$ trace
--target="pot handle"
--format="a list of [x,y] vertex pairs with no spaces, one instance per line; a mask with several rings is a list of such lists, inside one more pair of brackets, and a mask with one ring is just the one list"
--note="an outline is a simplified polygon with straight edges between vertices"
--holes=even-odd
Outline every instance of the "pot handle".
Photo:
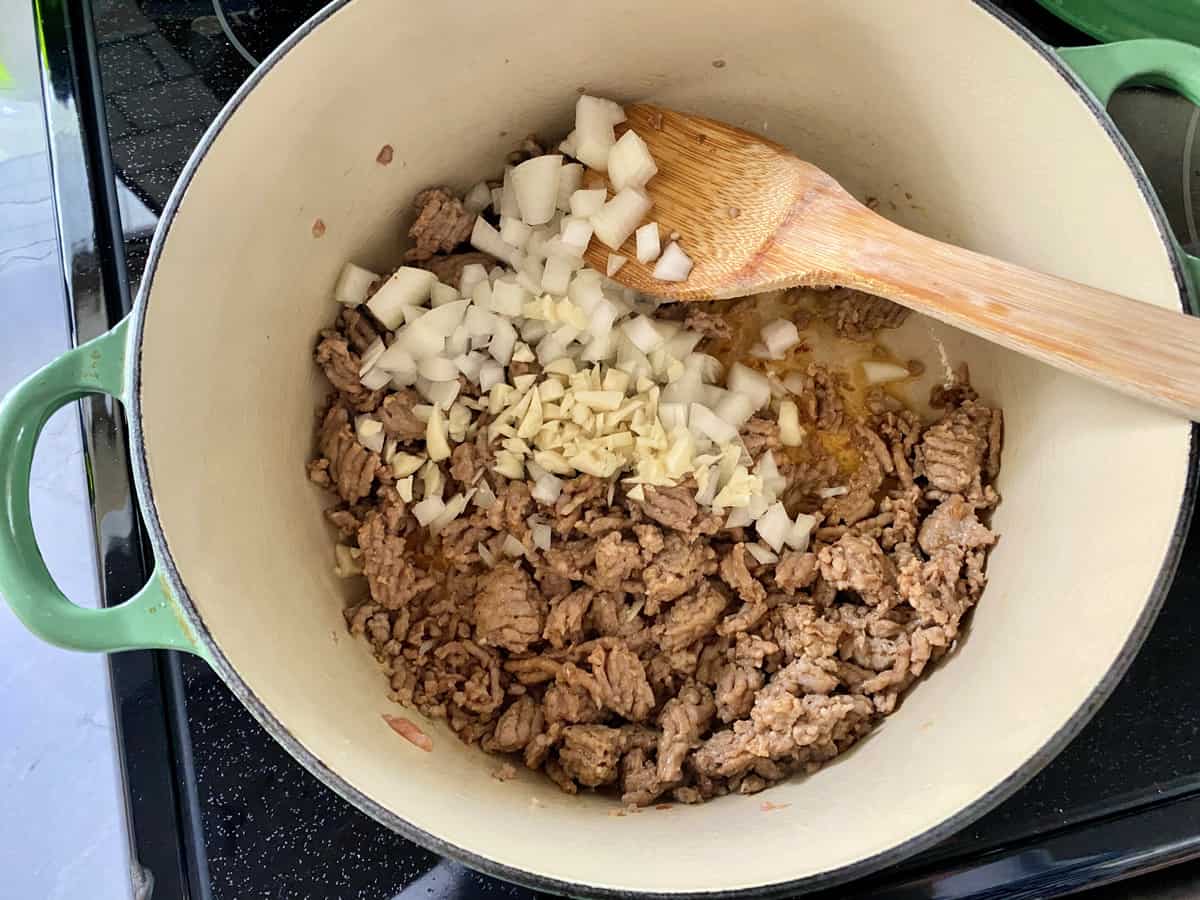
[[[1174,90],[1195,104],[1200,105],[1200,48],[1187,43],[1165,39],[1148,38],[1122,41],[1091,46],[1058,49],[1058,54],[1079,79],[1093,92],[1102,105],[1106,105],[1117,89],[1128,84],[1154,85]],[[1179,249],[1179,253],[1187,272],[1194,303],[1200,302],[1200,259]]]
[[56,586],[38,549],[31,519],[29,493],[31,469],[37,437],[53,412],[89,393],[104,393],[121,400],[125,394],[124,364],[129,323],[127,318],[105,334],[65,353],[16,386],[0,403],[0,593],[30,632],[53,644],[75,650],[100,651],[152,648],[187,650],[203,655],[203,651],[169,589],[157,563],[148,583],[126,602],[108,609],[88,609],[73,604]]

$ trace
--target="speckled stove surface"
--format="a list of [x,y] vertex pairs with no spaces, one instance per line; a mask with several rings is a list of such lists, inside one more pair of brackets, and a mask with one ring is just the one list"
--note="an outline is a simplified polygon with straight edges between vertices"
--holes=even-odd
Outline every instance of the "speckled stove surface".
[[[201,661],[168,653],[122,654],[111,662],[130,805],[131,846],[142,896],[236,900],[299,898],[477,897],[534,894],[479,875],[407,842],[359,813],[321,785],[275,744]],[[93,0],[80,6],[48,0],[40,5],[47,46],[47,90],[69,98],[49,111],[57,152],[57,192],[81,186],[93,200],[90,220],[62,219],[64,235],[90,230],[94,246],[70,264],[72,282],[97,285],[74,295],[76,336],[84,339],[126,310],[142,269],[153,226],[175,179],[209,121],[259,58],[321,4],[241,0]],[[1099,715],[1056,761],[1015,796],[970,828],[893,871],[838,891],[838,897],[1047,897],[1200,854],[1200,671],[1192,662],[1200,637],[1200,539],[1192,536],[1179,578],[1145,650]],[[1164,202],[1188,244],[1191,198],[1176,176],[1195,167],[1173,135],[1194,132],[1194,109],[1174,99],[1149,95],[1120,98],[1114,109],[1152,174],[1161,169]],[[105,600],[116,603],[140,577],[142,537],[136,526],[99,535]],[[1033,1],[1000,3],[1054,46],[1089,41],[1050,18]],[[102,453],[92,457],[93,477],[119,497],[124,458]],[[84,172],[69,172],[70,118],[81,124]],[[105,410],[93,410],[84,422],[104,420]]]

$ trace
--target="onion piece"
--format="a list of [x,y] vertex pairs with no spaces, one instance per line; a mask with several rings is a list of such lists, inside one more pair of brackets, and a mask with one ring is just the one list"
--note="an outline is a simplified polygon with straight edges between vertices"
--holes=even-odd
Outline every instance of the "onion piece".
[[633,346],[643,353],[648,354],[656,350],[663,344],[662,334],[656,329],[655,324],[650,318],[643,314],[622,323],[621,330]]
[[602,208],[607,199],[607,191],[603,188],[596,189],[584,189],[576,190],[571,194],[569,208],[571,215],[581,217],[590,217]]
[[507,534],[501,548],[504,555],[510,558],[516,558],[525,554],[525,549],[519,540],[511,534]]
[[577,251],[574,255],[582,256],[592,237],[594,229],[589,219],[573,217],[564,218],[560,239],[563,246],[573,251]]
[[755,467],[753,473],[762,479],[764,492],[774,497],[783,493],[787,486],[787,478],[781,475],[775,461],[773,451],[769,450],[763,453]]
[[779,560],[779,556],[761,543],[756,542],[746,544],[746,550],[759,564],[766,565],[777,563]]
[[360,358],[361,362],[359,368],[358,373],[360,377],[364,375],[373,368],[385,349],[385,345],[381,337],[376,337],[363,352]]
[[629,130],[615,143],[608,153],[607,168],[609,179],[616,191],[629,187],[643,189],[647,183],[659,171],[645,143],[634,131]]
[[493,360],[489,360],[482,363],[478,373],[478,382],[481,391],[489,391],[493,386],[504,382],[505,378],[505,373],[501,364]]
[[866,383],[873,385],[906,379],[910,377],[911,373],[906,367],[893,363],[875,360],[865,360],[861,363]]
[[780,404],[778,420],[780,435],[780,441],[783,446],[794,447],[802,445],[805,433],[800,424],[798,406],[794,401],[784,399]]
[[628,257],[615,253],[609,253],[606,265],[606,276],[611,278],[617,274],[627,261]]
[[581,94],[577,102],[573,145],[574,149],[573,156],[589,167],[602,172],[606,171],[609,151],[615,143],[614,126],[626,120],[623,109],[613,101]]
[[462,386],[457,378],[450,381],[431,382],[418,376],[417,383],[418,391],[432,403],[444,409],[448,409],[457,397]]
[[417,364],[413,355],[397,342],[385,350],[376,361],[375,368],[379,370],[383,370],[393,374],[398,373],[411,374],[414,378],[417,373]]
[[740,429],[754,414],[756,410],[752,401],[746,395],[731,392],[727,392],[713,408],[713,412],[736,429]]
[[781,357],[788,350],[800,343],[799,331],[793,321],[782,319],[777,319],[762,327],[761,334],[763,343],[769,353],[775,357]]
[[544,551],[550,549],[552,537],[552,530],[550,525],[542,523],[531,526],[531,535],[534,546],[539,549]]
[[519,261],[519,254],[517,250],[503,241],[498,231],[481,216],[476,219],[470,238],[471,245],[477,249],[515,267]]
[[375,293],[365,304],[371,312],[389,331],[397,328],[403,320],[405,307],[422,305],[429,300],[432,286],[437,280],[434,274],[426,270],[406,266],[398,269]]
[[371,285],[381,277],[375,273],[351,263],[345,263],[337,280],[334,291],[334,297],[336,301],[350,307],[357,307],[367,300],[367,294]]
[[[471,306],[467,311],[462,326],[470,336],[491,335],[495,329],[496,314],[475,306]],[[493,307],[495,303],[495,298],[498,291],[503,287],[508,287],[507,283],[497,283],[497,291],[493,293]]]
[[433,382],[454,380],[459,374],[456,366],[451,360],[445,357],[438,356],[424,359],[418,363],[418,373],[423,377]]
[[693,433],[707,438],[719,445],[727,444],[738,439],[738,432],[736,428],[718,416],[707,407],[699,403],[694,402],[689,405],[689,428]]
[[671,241],[667,246],[658,260],[653,271],[653,277],[659,280],[671,282],[681,282],[686,280],[693,267],[693,261],[679,246],[677,242]]
[[[653,205],[649,197],[638,189],[626,188],[607,201],[601,209],[591,217],[596,238],[611,249],[618,250],[624,242],[635,230],[642,221]],[[688,272],[691,267],[689,260]]]
[[460,373],[469,380],[475,383],[479,383],[480,372],[485,361],[484,357],[479,352],[471,352],[454,358],[453,362]]
[[517,332],[510,322],[502,318],[496,318],[495,329],[492,340],[489,346],[489,351],[491,355],[499,364],[507,366],[511,360],[512,353],[517,340]]
[[492,286],[491,303],[491,308],[494,313],[512,317],[520,316],[524,305],[529,299],[529,292],[518,283],[503,281],[498,281]]
[[774,552],[778,553],[782,550],[793,524],[781,502],[776,502],[769,507],[765,513],[756,520],[755,527],[760,539],[768,545]]
[[[562,480],[547,472],[543,471],[535,476],[535,481],[530,492],[533,499],[545,505],[553,505],[557,500],[562,490]],[[526,468],[533,474],[533,463],[527,463]]]
[[764,375],[740,363],[734,363],[730,368],[726,381],[728,390],[745,396],[753,403],[756,410],[765,407],[771,400],[771,390],[769,381]]
[[518,249],[524,249],[532,231],[532,227],[521,220],[502,216],[500,222],[499,235],[504,242]]
[[388,385],[391,381],[393,376],[391,372],[375,367],[360,377],[360,383],[368,390],[378,390]]
[[807,550],[811,535],[816,526],[817,521],[815,517],[809,514],[798,513],[784,540],[789,548],[802,552]]
[[656,260],[660,256],[661,247],[658,222],[649,222],[637,228],[635,232],[636,246],[636,256],[639,262],[647,264]]
[[459,290],[462,295],[469,298],[472,294],[476,285],[489,279],[486,268],[483,265],[476,263],[464,265],[460,279]]
[[499,207],[493,207],[498,215],[512,218],[520,218],[520,211],[516,193],[512,178],[513,166],[506,166],[503,172]]
[[522,221],[529,226],[545,224],[554,216],[557,206],[562,159],[560,154],[547,154],[526,160],[512,170],[511,179]]
[[478,214],[491,205],[491,191],[486,182],[482,181],[472,187],[463,198],[463,205],[467,212],[473,214]]
[[444,511],[446,505],[441,498],[436,496],[428,496],[412,506],[412,513],[422,527],[426,526]]
[[821,499],[829,499],[835,497],[844,495],[848,493],[848,487],[844,485],[821,489],[816,492]]
[[359,443],[367,449],[377,453],[382,452],[385,438],[382,423],[377,419],[368,415],[358,415],[355,420],[355,435]]
[[567,293],[572,273],[575,269],[570,259],[562,256],[551,256],[546,261],[541,286],[542,290],[556,296],[561,296]]
[[582,184],[583,166],[578,163],[564,163],[561,168],[558,185],[557,208],[565,212],[571,210],[571,197],[578,192]]
[[431,292],[430,306],[435,308],[460,299],[460,294],[454,287],[440,282],[435,282],[432,287]]
[[436,462],[448,458],[452,454],[448,443],[446,431],[446,421],[440,405],[435,405],[426,427],[426,449],[431,460]]

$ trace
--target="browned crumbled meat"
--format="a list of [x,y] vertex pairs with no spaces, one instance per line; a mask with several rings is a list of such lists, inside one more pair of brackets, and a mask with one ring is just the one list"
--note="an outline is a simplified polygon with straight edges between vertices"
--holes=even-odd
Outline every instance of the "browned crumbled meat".
[[335,405],[329,409],[322,424],[318,439],[318,449],[321,459],[310,465],[310,476],[318,483],[335,490],[343,500],[350,504],[355,504],[370,494],[377,473],[380,467],[380,457],[359,444],[349,423],[349,413],[343,406]]
[[358,544],[362,552],[364,574],[367,578],[372,598],[383,608],[393,610],[405,605],[434,586],[436,579],[411,563],[405,539],[388,533],[384,516],[380,511],[374,510],[367,515],[358,533]]
[[762,688],[764,681],[763,673],[759,669],[743,665],[728,665],[722,669],[716,688],[716,708],[719,718],[727,723],[746,717],[752,708],[757,691]]
[[523,653],[541,639],[546,614],[545,603],[526,572],[519,565],[499,565],[484,576],[479,594],[475,601],[474,620],[477,642],[484,646],[502,647],[515,653]]
[[543,636],[557,650],[582,640],[584,634],[584,621],[595,593],[591,588],[582,588],[568,594],[557,602],[552,604],[546,620]]
[[[322,332],[315,357],[335,390],[322,405],[309,477],[341,498],[325,515],[361,569],[368,588],[344,611],[345,621],[386,669],[392,699],[448,726],[462,740],[491,752],[516,754],[568,792],[611,788],[625,803],[698,802],[731,793],[754,793],[793,774],[814,772],[896,708],[908,688],[953,645],[986,583],[986,554],[996,540],[986,518],[999,499],[995,486],[1003,436],[1001,413],[982,404],[963,375],[935,398],[948,409],[929,427],[880,389],[856,395],[844,371],[811,363],[791,381],[809,438],[798,452],[782,446],[774,414],[754,415],[741,429],[743,445],[756,462],[770,449],[785,485],[778,494],[790,514],[813,513],[818,520],[811,551],[786,550],[777,562],[760,564],[747,551],[754,527],[724,528],[725,517],[697,504],[693,478],[675,487],[644,487],[644,501],[630,501],[621,478],[565,477],[554,505],[535,503],[527,481],[503,479],[491,471],[490,414],[476,403],[479,385],[460,377],[461,395],[475,414],[470,435],[440,465],[448,497],[486,483],[497,495],[430,533],[412,514],[391,467],[355,440],[354,415],[369,412],[382,422],[389,444],[421,454],[427,426],[412,411],[425,400],[410,388],[367,391],[358,380],[360,358],[374,342],[391,338],[366,309],[340,309],[333,330]],[[456,285],[466,263],[496,264],[482,253],[454,253],[470,226],[453,195],[435,188],[421,196],[412,259]],[[815,301],[838,331],[854,337],[899,323],[903,310],[836,289]],[[711,344],[732,345],[743,325],[758,326],[751,305],[668,306],[656,313],[703,332]],[[539,521],[552,527],[550,548],[535,546],[532,529]],[[507,375],[541,372],[535,363],[515,363]],[[522,545],[515,560],[503,545],[512,536]],[[821,490],[842,484],[848,491],[823,500]],[[423,479],[417,479],[415,501],[424,499]]]
[[499,718],[487,748],[502,752],[515,752],[523,750],[534,738],[542,732],[544,724],[544,715],[541,705],[528,695],[523,695],[512,703]]
[[992,410],[969,400],[948,414],[945,418],[926,430],[917,449],[917,473],[924,476],[932,487],[947,493],[960,493],[972,497],[982,496],[983,467],[988,455],[988,439],[992,423]]
[[766,590],[752,575],[746,565],[746,551],[744,543],[738,543],[722,558],[719,569],[721,578],[732,588],[743,601],[753,604],[762,603],[766,598]]
[[811,586],[818,573],[818,561],[815,553],[789,551],[784,553],[775,567],[774,574],[775,581],[779,588],[789,593],[806,589]]
[[413,412],[414,407],[422,402],[418,394],[412,389],[402,388],[387,396],[377,412],[386,434],[404,443],[425,438],[426,426]]
[[633,529],[640,547],[647,558],[652,558],[664,549],[665,544],[662,532],[658,527],[647,524],[635,524]]
[[635,542],[624,540],[619,532],[614,531],[596,542],[594,575],[590,580],[593,586],[602,590],[612,590],[617,588],[637,570],[641,567],[641,555],[640,548]]
[[682,778],[684,760],[690,752],[698,746],[700,736],[708,729],[716,709],[711,691],[705,686],[693,683],[685,686],[679,693],[665,704],[659,717],[659,723],[662,730],[658,741],[657,758],[657,781],[666,784],[678,782]]
[[464,485],[469,485],[474,483],[476,475],[479,470],[478,450],[475,444],[470,442],[464,442],[456,446],[453,450],[449,470],[452,477]]
[[835,544],[823,547],[818,555],[822,577],[837,589],[855,591],[866,601],[873,604],[890,604],[894,590],[895,575],[894,566],[873,538],[846,534]]
[[922,550],[931,557],[947,547],[960,547],[964,549],[974,549],[992,545],[995,541],[995,535],[977,519],[974,508],[960,495],[955,494],[946,499],[927,516],[920,526],[918,542]]
[[647,680],[645,670],[639,658],[624,645],[619,644],[609,649],[598,647],[588,656],[596,686],[597,699],[600,704],[628,720],[636,722],[643,721],[654,707],[654,695]]
[[368,315],[358,309],[347,307],[340,312],[339,327],[344,333],[355,353],[362,354],[374,341],[380,337],[382,332]]
[[732,337],[732,329],[728,321],[720,315],[692,307],[688,311],[685,321],[685,328],[701,333],[706,339],[721,341],[729,341]]
[[438,253],[448,253],[467,240],[470,235],[476,216],[466,211],[460,199],[452,194],[446,187],[425,189],[416,196],[414,206],[417,213],[415,220],[409,229],[409,236],[416,245],[405,253],[405,261],[410,262],[426,260]]
[[317,345],[315,352],[315,359],[332,385],[339,391],[346,402],[359,412],[368,412],[374,410],[379,404],[382,391],[368,391],[360,382],[359,377],[360,358],[350,348],[346,338],[337,333],[327,333]]
[[782,449],[779,428],[777,419],[760,416],[755,416],[748,420],[741,430],[741,435],[744,446],[751,457],[756,460],[766,451],[770,450],[776,453]]
[[728,604],[728,600],[724,593],[709,580],[705,580],[694,594],[676,601],[661,618],[660,624],[655,626],[655,637],[662,649],[668,651],[681,650],[703,637],[713,629]]
[[543,702],[546,717],[548,721],[572,724],[596,722],[603,718],[604,713],[589,689],[593,687],[591,676],[567,662],[560,671],[560,679],[546,690]]
[[417,266],[433,272],[439,281],[457,288],[461,283],[463,270],[469,265],[477,264],[489,269],[498,263],[493,256],[480,252],[462,252],[448,255],[436,255],[419,262]]
[[341,508],[335,508],[325,510],[326,519],[344,536],[349,537],[356,535],[362,523],[352,510]]
[[878,330],[899,327],[907,317],[910,310],[882,298],[847,288],[836,288],[824,293],[817,305],[817,315],[831,322],[837,335],[854,340],[863,341],[871,339]]
[[669,534],[665,540],[663,549],[644,570],[643,578],[646,589],[646,611],[649,616],[657,614],[662,605],[674,600],[692,590],[706,577],[716,571],[715,551],[708,544],[688,541],[676,534]]
[[620,729],[599,725],[572,725],[563,729],[563,744],[558,753],[558,760],[564,771],[571,779],[587,787],[596,787],[613,782],[617,778],[619,762],[624,749],[625,736]]

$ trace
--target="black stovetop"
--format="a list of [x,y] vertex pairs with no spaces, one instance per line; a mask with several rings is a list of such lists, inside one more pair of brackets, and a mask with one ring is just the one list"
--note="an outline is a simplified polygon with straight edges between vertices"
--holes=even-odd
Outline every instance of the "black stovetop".
[[[300,767],[264,732],[205,664],[190,656],[160,651],[115,655],[111,664],[136,878],[144,898],[305,898],[473,897],[494,894],[533,896],[530,892],[472,872],[402,839],[348,805]],[[45,84],[56,194],[72,319],[77,341],[104,330],[126,312],[140,276],[153,226],[177,175],[211,118],[259,59],[321,3],[242,0],[41,0],[36,5],[45,45]],[[1176,583],[1146,646],[1112,697],[1079,737],[1024,789],[975,824],[931,850],[867,881],[840,889],[837,896],[937,898],[1049,897],[1200,855],[1200,669],[1191,663],[1200,640],[1200,534],[1192,533]],[[105,602],[116,604],[141,584],[149,555],[136,516],[111,514],[132,510],[120,410],[97,399],[83,404],[85,439],[93,480]],[[1032,0],[999,3],[1054,46],[1090,42],[1045,14]]]

